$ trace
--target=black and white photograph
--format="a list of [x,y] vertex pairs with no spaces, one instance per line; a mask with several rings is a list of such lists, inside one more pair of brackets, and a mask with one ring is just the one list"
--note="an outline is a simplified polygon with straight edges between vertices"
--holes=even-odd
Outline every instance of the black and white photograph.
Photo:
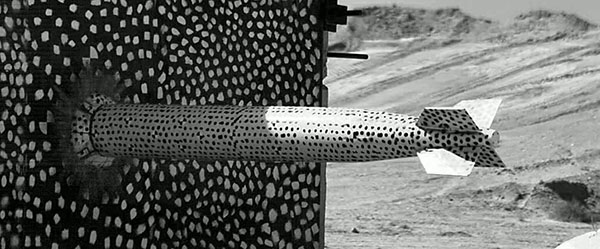
[[457,248],[488,249],[600,249],[600,0],[165,0],[0,0],[0,249],[35,248],[71,248],[344,249]]

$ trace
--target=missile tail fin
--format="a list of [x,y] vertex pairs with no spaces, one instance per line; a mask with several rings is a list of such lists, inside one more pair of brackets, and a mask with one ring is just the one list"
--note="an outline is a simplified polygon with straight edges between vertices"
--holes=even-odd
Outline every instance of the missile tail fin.
[[475,167],[506,167],[504,163],[497,153],[492,147],[482,146],[483,147],[479,147],[481,152],[477,158],[476,162]]
[[465,109],[469,115],[476,124],[480,129],[490,128],[490,127],[497,112],[502,101],[502,99],[497,98],[495,99],[485,99],[465,100],[460,102],[453,107],[456,108]]
[[492,147],[484,146],[480,146],[476,147],[454,147],[446,148],[447,150],[464,159],[470,161],[475,162],[474,167],[505,167],[505,164]]
[[485,135],[486,145],[471,147],[455,147],[428,149],[418,152],[417,155],[428,174],[435,174],[465,176],[470,174],[474,167],[505,167],[505,165],[494,149],[490,146],[497,146],[499,142],[499,135],[495,130],[489,129],[500,105],[502,99],[479,99],[462,101],[453,107],[445,107],[425,108],[419,117],[416,124],[421,129],[432,131],[469,133],[479,133]]
[[443,149],[428,149],[418,152],[417,155],[421,162],[427,174],[451,175],[456,176],[468,176],[471,172],[476,162],[469,161],[447,150]]
[[465,109],[452,107],[428,107],[423,110],[416,124],[420,128],[426,130],[438,130],[460,132],[479,132],[479,128]]
[[490,127],[496,114],[502,100],[500,99],[476,99],[462,101],[453,107],[429,107],[425,108],[419,117],[416,125],[421,128],[427,130],[441,130],[459,132],[476,132]]
[[479,147],[453,147],[445,149],[428,149],[418,152],[417,155],[426,171],[429,174],[449,175],[460,176],[465,176],[469,175],[474,167],[505,167],[503,162],[493,148],[485,146]]

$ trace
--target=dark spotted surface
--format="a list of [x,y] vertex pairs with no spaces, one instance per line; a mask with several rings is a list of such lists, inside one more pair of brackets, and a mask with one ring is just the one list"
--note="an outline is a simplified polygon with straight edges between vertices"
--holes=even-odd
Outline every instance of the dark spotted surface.
[[494,150],[490,147],[486,146],[482,146],[481,149],[481,153],[478,157],[476,161],[475,167],[505,167],[504,163],[496,152],[495,150]]
[[423,129],[436,130],[456,131],[469,132],[477,132],[481,129],[475,124],[468,112],[464,109],[452,108],[425,108],[419,117],[417,125]]
[[[73,123],[73,133],[79,134],[74,142],[76,152],[82,156],[95,155],[110,157],[193,159],[204,161],[227,160],[248,160],[268,162],[355,162],[381,160],[413,156],[424,149],[441,148],[446,149],[466,159],[477,163],[479,167],[501,166],[502,162],[491,148],[498,138],[497,132],[490,129],[466,132],[423,129],[418,126],[420,118],[438,119],[435,113],[427,113],[418,118],[405,115],[383,112],[340,108],[260,106],[198,106],[131,104],[116,104],[105,101],[100,95],[87,111],[81,114]],[[93,106],[101,103],[106,103],[98,108]],[[462,117],[445,117],[450,120]]]
[[[306,107],[259,107],[211,106],[137,105],[105,105],[92,115],[92,127],[81,129],[75,126],[75,131],[83,130],[82,136],[89,136],[94,150],[103,155],[115,157],[164,158],[195,159],[204,161],[225,160],[249,160],[269,162],[295,161],[316,162],[353,162],[379,160],[411,156],[415,154],[415,140],[408,134],[420,129],[414,126],[417,118],[408,116],[389,113],[349,109]],[[83,150],[89,147],[77,146]]]
[[55,248],[322,248],[322,168],[315,164],[271,164],[244,162],[199,163],[195,161],[147,160],[115,160],[119,170],[110,174],[88,176],[90,180],[116,182],[116,188],[102,194],[97,202],[89,197],[94,193],[81,192],[80,186],[65,176],[65,166],[75,162],[61,159],[59,139],[54,118],[59,110],[55,108],[57,91],[69,93],[79,90],[81,68],[94,68],[93,73],[109,75],[123,87],[121,102],[193,105],[225,104],[245,106],[254,105],[320,105],[323,55],[322,20],[317,16],[321,1],[111,1],[93,0],[86,2],[71,0],[0,0],[0,137],[0,248],[36,247]]
[[479,147],[453,147],[446,149],[449,151],[469,161],[476,162],[477,158],[481,155],[481,148]]

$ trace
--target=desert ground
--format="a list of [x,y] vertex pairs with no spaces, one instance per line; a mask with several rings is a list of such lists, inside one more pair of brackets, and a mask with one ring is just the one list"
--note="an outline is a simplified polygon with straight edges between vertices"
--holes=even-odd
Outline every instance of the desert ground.
[[[437,23],[427,33],[395,31],[396,37],[382,37],[394,22],[383,28],[372,26],[374,15],[378,24],[390,17],[368,11],[366,24],[332,37],[332,46],[342,44],[341,50],[370,54],[369,60],[327,59],[328,75],[325,82],[329,89],[329,105],[333,107],[363,108],[418,115],[424,107],[453,105],[461,100],[483,98],[502,98],[503,102],[492,127],[500,132],[502,142],[496,150],[506,164],[506,168],[478,168],[468,177],[426,175],[417,159],[413,158],[367,163],[331,163],[327,165],[326,248],[553,248],[572,237],[591,231],[600,218],[599,200],[600,192],[600,29],[575,17],[556,13],[536,13],[518,17],[513,24],[497,24],[470,19],[472,29],[462,32],[444,32]],[[424,12],[415,12],[410,20],[420,13],[430,19],[438,18]]]

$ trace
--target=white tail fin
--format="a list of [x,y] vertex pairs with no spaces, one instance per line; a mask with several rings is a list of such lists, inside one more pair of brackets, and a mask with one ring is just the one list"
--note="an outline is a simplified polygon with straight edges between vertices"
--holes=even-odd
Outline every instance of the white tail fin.
[[431,174],[463,176],[469,175],[474,167],[505,167],[504,163],[493,149],[485,146],[479,147],[453,147],[445,149],[428,149],[418,152],[417,155],[426,171],[426,173]]
[[467,110],[470,116],[480,129],[489,128],[491,125],[499,107],[501,103],[502,99],[477,99],[473,100],[469,100],[461,101],[453,107]]
[[418,152],[417,155],[426,171],[427,174],[453,175],[456,176],[468,176],[471,172],[476,162],[469,161],[462,158],[451,152],[444,149],[428,149]]

